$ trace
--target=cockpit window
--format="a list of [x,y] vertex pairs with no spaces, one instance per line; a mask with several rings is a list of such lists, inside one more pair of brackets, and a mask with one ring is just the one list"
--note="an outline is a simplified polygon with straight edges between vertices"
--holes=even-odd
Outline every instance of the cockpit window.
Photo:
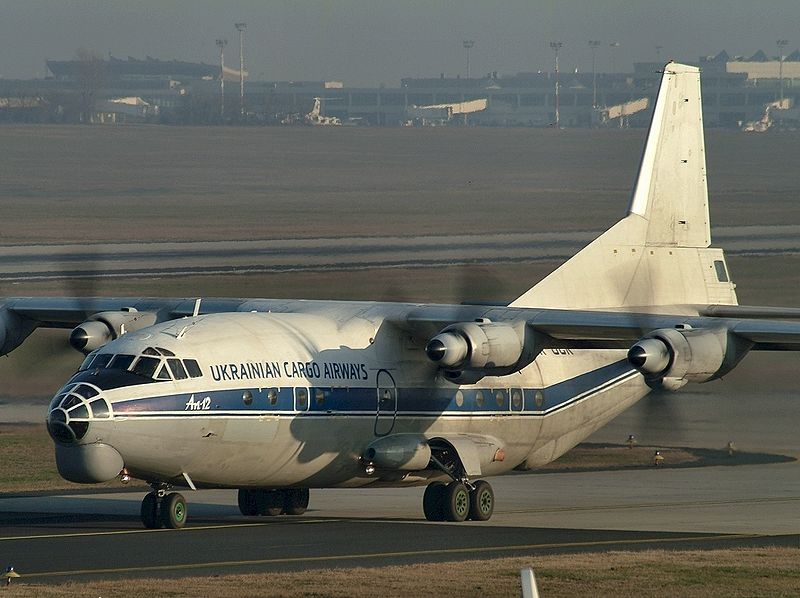
[[95,368],[101,368],[106,367],[113,356],[113,354],[106,353],[104,354],[97,354],[94,359],[91,363],[90,367]]
[[135,357],[134,355],[123,354],[119,354],[114,356],[114,357],[108,365],[107,367],[111,369],[115,369],[126,370],[129,368]]
[[78,369],[79,371],[83,371],[89,368],[91,362],[95,359],[96,355],[97,354],[91,353],[90,354],[86,356],[86,357]]
[[154,379],[161,380],[171,380],[171,377],[166,365],[167,364],[162,364],[157,373]]
[[148,355],[159,356],[159,352],[155,349],[151,347],[147,347],[143,352],[144,355]]
[[136,362],[131,371],[134,373],[145,377],[152,378],[154,373],[160,362],[160,359],[155,357],[141,356]]
[[173,358],[168,358],[167,362],[174,378],[177,380],[182,380],[188,378],[186,371],[183,364],[179,359]]
[[173,357],[176,355],[171,351],[170,350],[160,347],[156,347],[156,349],[161,355],[169,357]]
[[183,362],[190,377],[195,378],[202,377],[202,371],[197,361],[193,359],[184,359]]

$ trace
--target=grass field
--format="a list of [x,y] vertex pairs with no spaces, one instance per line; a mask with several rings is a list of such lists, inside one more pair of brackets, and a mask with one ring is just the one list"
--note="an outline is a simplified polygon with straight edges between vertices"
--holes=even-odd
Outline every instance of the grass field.
[[80,581],[51,585],[17,583],[4,593],[19,598],[55,598],[97,596],[135,598],[157,596],[182,597],[230,597],[245,598],[286,596],[359,598],[363,597],[450,596],[510,597],[521,595],[520,568],[532,567],[536,573],[539,592],[543,598],[612,596],[617,597],[649,597],[722,598],[763,596],[795,598],[800,587],[800,548],[687,551],[612,552],[464,561],[417,565],[241,575],[231,575],[170,579],[154,579],[144,572],[140,580]]

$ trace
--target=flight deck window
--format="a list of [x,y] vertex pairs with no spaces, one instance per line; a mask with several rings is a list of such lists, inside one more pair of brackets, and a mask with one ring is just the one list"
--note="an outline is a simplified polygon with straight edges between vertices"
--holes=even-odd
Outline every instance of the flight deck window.
[[155,377],[156,380],[171,380],[171,377],[167,368],[166,364],[163,364],[159,369]]
[[155,349],[151,347],[147,347],[143,352],[144,355],[159,356],[159,352]]
[[174,378],[177,380],[182,380],[188,378],[186,371],[182,363],[179,359],[169,358],[167,361]]
[[134,355],[123,354],[119,354],[114,356],[114,358],[109,363],[107,367],[113,369],[127,370],[130,366],[134,359]]
[[184,359],[183,362],[186,368],[187,372],[191,378],[197,378],[202,377],[202,372],[199,365],[197,361],[193,359]]
[[147,357],[143,356],[138,359],[132,370],[133,373],[149,378],[152,378],[160,362],[160,359],[153,357]]
[[91,364],[92,368],[105,368],[113,356],[113,354],[107,353],[105,354],[97,354]]
[[91,363],[94,359],[97,356],[94,354],[89,354],[84,360],[81,365],[78,369],[78,371],[84,371],[88,369]]

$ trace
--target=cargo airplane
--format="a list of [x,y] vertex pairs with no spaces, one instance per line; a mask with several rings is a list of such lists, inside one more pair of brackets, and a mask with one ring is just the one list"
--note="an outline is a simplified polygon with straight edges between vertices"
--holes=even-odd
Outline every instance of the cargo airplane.
[[254,299],[72,298],[9,298],[0,303],[0,355],[15,349],[36,327],[71,328],[70,343],[88,356],[53,398],[46,417],[60,475],[77,483],[96,483],[134,476],[152,487],[141,503],[141,521],[148,528],[185,526],[188,502],[174,488],[236,488],[242,515],[303,514],[312,488],[426,485],[421,505],[428,521],[488,520],[492,515],[496,498],[485,477],[538,467],[554,460],[650,392],[716,379],[730,371],[750,350],[800,350],[800,310],[739,306],[722,249],[711,248],[699,69],[671,62],[664,69],[641,163],[626,216],[522,296],[504,306]]

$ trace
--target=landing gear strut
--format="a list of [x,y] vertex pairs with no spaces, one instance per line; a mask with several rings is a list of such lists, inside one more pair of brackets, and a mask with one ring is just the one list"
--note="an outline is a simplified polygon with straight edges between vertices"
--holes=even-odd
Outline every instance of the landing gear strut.
[[241,513],[246,516],[277,516],[282,514],[295,515],[302,515],[306,511],[309,501],[309,489],[240,489],[238,493],[238,504]]
[[162,527],[174,529],[179,529],[185,526],[188,512],[185,498],[180,493],[167,493],[167,486],[153,484],[152,491],[145,496],[141,504],[141,519],[145,527],[149,529],[157,529]]
[[464,467],[455,449],[449,444],[432,445],[431,465],[448,475],[452,480],[449,484],[439,481],[431,482],[426,488],[423,499],[423,509],[426,519],[430,521],[446,521],[461,522],[467,519],[478,521],[485,521],[491,518],[494,508],[494,494],[491,485],[483,479],[473,483],[469,480]]

